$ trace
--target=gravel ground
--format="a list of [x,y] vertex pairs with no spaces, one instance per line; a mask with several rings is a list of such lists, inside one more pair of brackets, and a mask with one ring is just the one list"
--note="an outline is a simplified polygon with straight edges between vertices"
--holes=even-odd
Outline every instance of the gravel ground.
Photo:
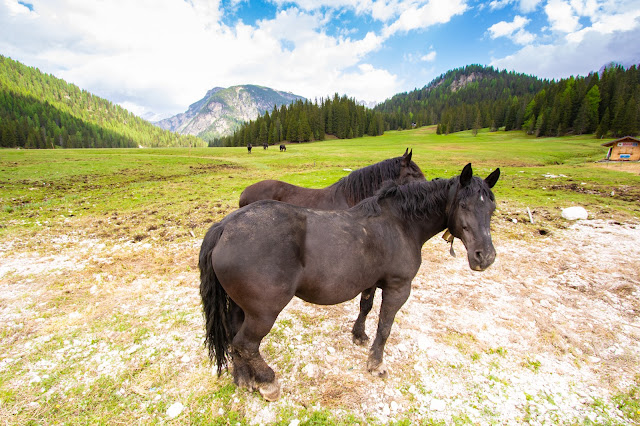
[[[413,283],[412,295],[398,315],[386,348],[387,379],[374,378],[366,372],[367,349],[351,343],[350,329],[357,314],[358,300],[331,307],[313,306],[296,299],[283,312],[261,349],[282,382],[282,398],[275,403],[265,403],[258,395],[235,389],[228,404],[201,405],[194,397],[232,382],[228,373],[217,379],[202,346],[202,331],[196,258],[201,240],[172,243],[150,240],[138,243],[106,241],[79,234],[43,236],[37,241],[0,241],[0,385],[4,393],[13,392],[14,397],[0,399],[0,419],[5,423],[27,418],[47,418],[53,401],[75,407],[81,397],[72,390],[93,385],[104,376],[122,379],[117,395],[136,399],[137,406],[124,409],[138,423],[156,418],[186,423],[193,412],[221,414],[235,409],[251,424],[267,424],[282,420],[285,411],[294,424],[313,410],[328,409],[338,418],[351,418],[376,423],[426,420],[483,424],[629,423],[611,399],[638,383],[640,348],[640,225],[588,219],[538,237],[509,238],[511,222],[499,224],[494,240],[498,255],[495,264],[482,273],[469,270],[463,245],[456,240],[457,257],[450,257],[447,244],[437,236],[423,247],[423,264]],[[366,326],[370,336],[374,336],[380,292]]]

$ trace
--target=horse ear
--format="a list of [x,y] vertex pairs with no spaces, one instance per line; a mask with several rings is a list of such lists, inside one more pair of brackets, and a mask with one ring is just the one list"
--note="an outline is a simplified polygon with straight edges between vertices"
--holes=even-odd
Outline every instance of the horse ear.
[[471,163],[468,163],[463,169],[463,170],[460,176],[460,186],[463,187],[467,186],[471,181],[473,176],[473,172],[472,170]]
[[404,154],[403,155],[403,156],[407,156],[409,151],[409,148],[407,147]]
[[[412,156],[412,150],[407,153],[406,151],[405,154],[403,156],[402,162],[404,166],[408,166],[410,164]],[[408,147],[407,150],[408,152]]]
[[498,168],[490,174],[485,180],[485,181],[489,187],[489,188],[493,188],[494,184],[495,185],[499,178],[500,174],[500,169]]

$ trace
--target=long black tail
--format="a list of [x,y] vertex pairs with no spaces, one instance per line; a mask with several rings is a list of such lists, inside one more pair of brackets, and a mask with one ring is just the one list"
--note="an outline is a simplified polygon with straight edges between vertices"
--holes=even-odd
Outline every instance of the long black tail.
[[229,358],[229,347],[232,338],[230,330],[230,298],[219,282],[212,265],[212,252],[219,240],[224,228],[223,224],[219,222],[211,226],[204,237],[199,256],[199,264],[201,284],[200,293],[202,299],[206,333],[204,343],[208,350],[211,362],[215,356],[218,376],[226,368]]

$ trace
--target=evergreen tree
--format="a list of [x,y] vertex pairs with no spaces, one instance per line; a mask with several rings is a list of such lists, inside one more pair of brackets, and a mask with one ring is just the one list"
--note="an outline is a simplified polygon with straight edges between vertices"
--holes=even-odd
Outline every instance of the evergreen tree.
[[478,131],[482,126],[482,119],[481,114],[479,109],[478,109],[474,123],[472,132],[473,136],[476,136],[478,132]]

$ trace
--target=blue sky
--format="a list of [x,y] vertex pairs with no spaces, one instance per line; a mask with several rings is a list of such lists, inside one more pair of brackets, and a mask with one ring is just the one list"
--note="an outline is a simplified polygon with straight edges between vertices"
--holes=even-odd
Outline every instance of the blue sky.
[[68,81],[119,104],[140,116],[171,115],[187,110],[188,105],[202,98],[210,88],[254,83],[314,99],[339,93],[372,105],[398,93],[420,88],[448,70],[470,64],[481,64],[551,79],[587,74],[612,61],[628,64],[640,62],[640,0],[292,0],[116,0],[102,1],[80,0],[0,0],[0,53]]

